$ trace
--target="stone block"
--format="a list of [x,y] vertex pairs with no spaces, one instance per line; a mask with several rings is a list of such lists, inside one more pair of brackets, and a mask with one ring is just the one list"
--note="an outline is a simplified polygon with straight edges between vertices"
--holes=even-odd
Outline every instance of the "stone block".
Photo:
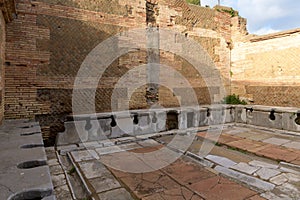
[[187,129],[187,119],[188,121],[187,117],[187,113],[184,109],[184,111],[181,111],[178,115],[178,128],[179,130],[183,130]]
[[261,168],[259,167],[257,167],[251,166],[246,163],[238,163],[238,164],[231,167],[231,169],[237,170],[238,171],[243,172],[247,174],[251,175],[255,172]]
[[116,138],[121,137],[125,135],[134,135],[134,129],[133,122],[130,116],[124,117],[119,117],[117,116],[116,118],[117,126],[113,127],[112,128],[111,134],[109,138]]
[[260,167],[272,169],[276,169],[280,166],[274,164],[270,164],[265,162],[254,160],[248,163],[251,164],[249,165]]
[[65,131],[61,133],[58,133],[56,141],[56,145],[64,145],[78,143],[82,142],[86,142],[88,139],[88,133],[85,129],[86,121],[77,121],[75,126],[75,122],[71,121],[69,122],[65,122],[64,125],[65,127]]
[[234,107],[227,107],[225,110],[225,123],[231,123],[235,122],[235,112],[236,114],[235,109]]
[[256,172],[256,173],[261,179],[268,180],[271,178],[276,176],[280,174],[281,172],[279,170],[266,168],[261,168],[261,169]]
[[300,150],[300,142],[290,142],[283,145],[283,146],[288,148],[292,148]]
[[121,187],[120,183],[116,180],[112,174],[105,174],[105,176],[100,177],[93,179],[91,179],[89,180],[94,189],[97,193],[99,193],[111,190],[116,189]]
[[97,160],[92,160],[94,161],[86,161],[77,163],[79,164],[80,169],[85,177],[89,179],[100,177],[104,177],[110,175],[110,173],[106,168],[101,162]]
[[280,185],[281,185],[289,180],[287,178],[284,174],[280,174],[280,175],[274,177],[270,179],[270,182],[274,184],[279,186]]
[[97,142],[98,141],[91,141],[87,142],[81,143],[80,142],[79,147],[83,147],[87,149],[93,149],[103,147],[103,145],[102,144]]
[[156,132],[161,132],[166,131],[166,119],[167,121],[166,117],[167,119],[166,111],[156,111],[156,116],[157,120],[155,124],[156,125],[155,128]]
[[300,111],[296,109],[293,111],[283,113],[283,117],[282,121],[283,127],[284,130],[300,132],[300,125],[296,124],[295,119],[296,121],[297,115],[295,114],[299,112]]
[[107,146],[109,147],[105,147],[96,149],[96,151],[100,156],[103,155],[115,153],[124,151],[126,150],[119,148],[121,147],[115,146]]
[[282,129],[283,129],[282,124],[282,113],[276,113],[275,111],[273,118],[269,115],[271,115],[272,108],[270,106],[269,111],[265,111],[255,110],[252,112],[249,111],[247,117],[247,124],[265,127],[269,128]]
[[98,195],[101,200],[134,200],[134,198],[130,195],[131,194],[124,189],[125,188],[119,188],[121,189],[117,189],[110,191],[102,193],[101,193]]
[[247,112],[245,108],[245,106],[235,106],[235,122],[239,123],[243,123],[243,124],[247,123]]
[[300,182],[300,175],[299,174],[287,173],[286,172],[285,177],[289,180],[287,181],[296,183]]
[[207,112],[207,108],[200,108],[199,111],[199,125],[198,125],[199,127],[204,126],[208,126],[208,121]]
[[228,168],[232,167],[237,164],[237,163],[227,158],[213,155],[209,155],[205,157],[207,159],[217,164]]
[[279,145],[277,146],[283,145],[292,141],[285,139],[284,139],[273,137],[271,138],[269,138],[265,140],[262,141],[265,143],[273,144],[275,145]]
[[81,151],[75,151],[71,152],[71,154],[73,158],[75,161],[76,162],[86,161],[90,160],[99,159],[99,157],[97,153],[93,150],[83,150]]
[[251,176],[243,174],[227,168],[220,166],[218,166],[214,169],[220,173],[237,180],[249,185],[256,188],[260,189],[264,191],[270,191],[274,189],[275,187],[275,185],[271,183],[267,182]]

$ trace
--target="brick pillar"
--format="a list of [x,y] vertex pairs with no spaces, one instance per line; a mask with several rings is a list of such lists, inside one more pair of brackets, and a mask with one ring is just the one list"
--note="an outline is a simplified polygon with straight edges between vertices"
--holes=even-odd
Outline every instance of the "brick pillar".
[[159,28],[157,23],[158,11],[158,6],[157,2],[151,1],[147,1],[146,4],[146,22],[148,26],[147,31],[147,63],[148,61],[147,68],[147,78],[148,84],[146,90],[146,98],[148,106],[150,106],[156,104],[159,100],[159,75],[160,73],[159,68],[155,67],[155,64],[159,64],[160,62],[160,52],[159,48],[160,44]]

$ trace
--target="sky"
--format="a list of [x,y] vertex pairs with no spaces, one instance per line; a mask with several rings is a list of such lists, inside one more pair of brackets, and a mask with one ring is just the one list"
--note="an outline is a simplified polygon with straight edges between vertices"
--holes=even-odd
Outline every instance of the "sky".
[[[296,0],[221,0],[221,5],[232,7],[236,10],[239,11],[239,15],[247,19],[247,26],[249,33],[254,34],[262,35],[296,28],[300,28],[300,1]],[[215,6],[218,2],[218,0],[201,0],[201,6],[209,5],[211,7]]]

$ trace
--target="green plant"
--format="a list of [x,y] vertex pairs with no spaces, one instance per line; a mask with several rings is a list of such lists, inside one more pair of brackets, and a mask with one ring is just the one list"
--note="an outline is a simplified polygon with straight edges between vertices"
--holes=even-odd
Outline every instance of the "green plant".
[[215,142],[215,146],[221,147],[223,145],[221,143],[217,142]]
[[232,95],[228,95],[228,96],[224,98],[222,103],[229,104],[240,104],[245,105],[248,103],[245,101],[240,99],[239,96],[239,95],[234,94]]
[[230,10],[226,9],[215,9],[220,12],[224,12],[230,14],[231,18],[232,17],[238,16],[238,12],[234,10],[232,9],[234,8],[230,8]]
[[198,5],[200,5],[200,0],[187,0],[185,1],[191,4]]
[[74,166],[68,171],[68,174],[73,175],[71,174],[75,173],[76,170]]

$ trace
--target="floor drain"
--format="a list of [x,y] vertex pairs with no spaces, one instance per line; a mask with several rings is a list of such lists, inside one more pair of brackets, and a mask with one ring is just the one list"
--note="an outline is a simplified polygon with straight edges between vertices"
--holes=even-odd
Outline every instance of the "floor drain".
[[33,160],[35,161],[28,161],[21,163],[17,166],[20,169],[29,169],[43,166],[47,165],[47,162],[45,160],[39,161],[37,160]]

